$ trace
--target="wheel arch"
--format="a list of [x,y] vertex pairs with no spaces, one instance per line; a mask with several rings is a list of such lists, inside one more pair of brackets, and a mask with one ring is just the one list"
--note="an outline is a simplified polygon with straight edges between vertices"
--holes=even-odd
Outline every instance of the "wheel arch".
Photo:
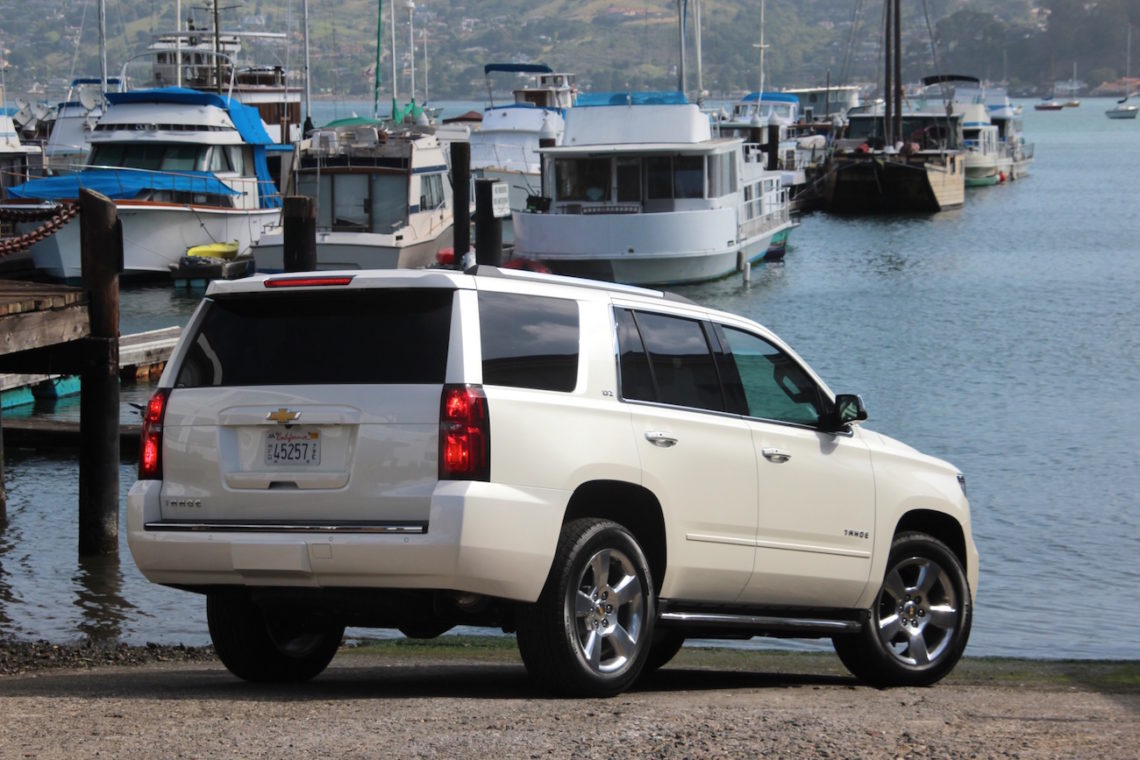
[[652,574],[654,585],[659,593],[662,586],[667,566],[665,523],[660,503],[650,491],[639,485],[621,481],[598,480],[581,484],[572,495],[563,518],[563,524],[579,518],[594,518],[607,519],[622,525],[632,534],[644,552]]
[[895,528],[894,536],[907,532],[921,532],[939,540],[951,550],[964,569],[969,569],[969,559],[966,544],[965,532],[957,519],[947,513],[934,510],[917,508],[906,512],[900,519]]

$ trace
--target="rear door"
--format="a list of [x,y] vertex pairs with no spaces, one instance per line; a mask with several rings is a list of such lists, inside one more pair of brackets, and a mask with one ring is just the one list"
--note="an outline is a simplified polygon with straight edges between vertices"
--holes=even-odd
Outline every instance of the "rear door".
[[454,290],[445,288],[331,290],[245,294],[209,301],[193,325],[170,393],[164,427],[162,512],[163,519],[257,524],[425,523],[437,473],[440,398],[446,370]]
[[754,564],[757,502],[756,463],[749,425],[737,415],[726,413],[726,403],[711,348],[707,324],[699,320],[639,310],[617,309],[622,398],[630,404],[634,438],[641,460],[645,486],[659,498],[666,519],[668,567],[661,595],[671,599],[735,602],[752,573]]

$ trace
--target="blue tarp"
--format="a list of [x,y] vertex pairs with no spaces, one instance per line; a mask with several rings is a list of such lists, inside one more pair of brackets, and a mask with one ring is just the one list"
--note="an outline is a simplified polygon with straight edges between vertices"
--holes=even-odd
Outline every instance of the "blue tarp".
[[781,93],[764,92],[764,93],[752,92],[742,98],[742,102],[756,102],[758,99],[766,102],[781,102],[796,103],[800,100],[796,95]]
[[589,92],[580,94],[576,102],[576,107],[582,107],[620,105],[677,105],[689,103],[684,93],[677,91],[647,91],[645,92]]
[[7,189],[13,197],[47,200],[77,199],[81,188],[86,188],[100,193],[112,200],[136,198],[140,192],[148,190],[166,190],[234,196],[239,194],[207,172],[182,172],[175,174],[124,169],[87,169],[74,174],[36,179]]

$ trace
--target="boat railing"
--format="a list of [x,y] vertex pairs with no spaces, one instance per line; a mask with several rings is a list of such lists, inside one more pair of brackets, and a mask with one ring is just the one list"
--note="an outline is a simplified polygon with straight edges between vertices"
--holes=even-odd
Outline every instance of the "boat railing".
[[777,200],[774,208],[765,209],[764,197],[757,198],[740,205],[739,217],[742,221],[739,225],[738,239],[743,240],[756,236],[770,230],[790,223],[790,200],[789,189],[781,188],[777,193]]
[[[82,169],[98,171],[104,190],[107,178],[112,178],[114,184],[120,192],[125,192],[129,188],[124,184],[126,177],[153,177],[176,178],[180,180],[177,190],[184,192],[217,195],[212,189],[220,182],[226,184],[224,180],[212,173],[144,169],[132,167],[93,165],[86,165]],[[236,180],[243,184],[259,182],[256,177],[225,178],[230,181]],[[76,172],[77,181],[80,188],[84,187],[85,172]],[[134,189],[136,183],[130,182],[130,188]],[[244,194],[241,190],[234,190],[239,194]],[[175,189],[172,185],[171,190]]]
[[538,162],[531,157],[531,152],[526,146],[515,143],[504,142],[474,143],[471,148],[471,161],[473,166],[507,168],[523,171],[538,172]]

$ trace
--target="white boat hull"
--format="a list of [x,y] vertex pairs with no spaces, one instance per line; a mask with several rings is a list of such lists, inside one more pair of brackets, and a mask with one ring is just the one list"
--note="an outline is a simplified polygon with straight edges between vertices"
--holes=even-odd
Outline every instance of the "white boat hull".
[[[422,268],[434,265],[438,251],[453,244],[453,228],[449,225],[437,230],[435,235],[420,240],[396,243],[393,235],[353,232],[317,232],[316,237],[317,270]],[[269,273],[284,271],[283,232],[279,229],[266,234],[252,249],[257,271]]]
[[636,285],[671,285],[713,280],[741,270],[743,266],[763,258],[774,236],[792,225],[785,207],[751,234],[739,240],[736,210],[728,208],[644,214],[515,214],[515,258],[539,261],[556,273],[589,277]]
[[[252,244],[257,241],[265,230],[279,224],[281,210],[277,208],[232,209],[134,201],[117,201],[116,210],[122,226],[124,276],[169,274],[171,269],[193,246],[237,241],[239,254],[248,253]],[[77,280],[81,278],[80,220],[76,217],[54,234],[38,242],[30,249],[36,268],[53,278],[63,280]],[[24,233],[35,229],[36,223],[20,224],[19,231]]]

